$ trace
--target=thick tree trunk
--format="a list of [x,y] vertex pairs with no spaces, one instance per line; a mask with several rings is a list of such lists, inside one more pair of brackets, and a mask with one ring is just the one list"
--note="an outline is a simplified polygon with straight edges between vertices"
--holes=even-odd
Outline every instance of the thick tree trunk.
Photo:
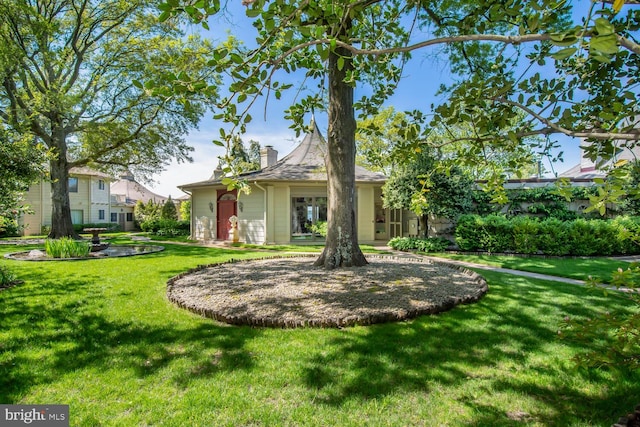
[[79,238],[79,234],[74,231],[71,216],[68,180],[69,182],[69,168],[66,149],[66,143],[63,141],[57,144],[57,156],[50,161],[51,186],[52,200],[52,225],[48,238],[59,238],[69,236],[75,238]]
[[[362,266],[368,264],[358,244],[355,211],[355,156],[356,152],[355,137],[356,125],[353,107],[353,87],[344,82],[346,72],[351,66],[350,53],[344,50],[329,55],[329,112],[328,147],[326,161],[328,193],[328,204],[326,245],[322,254],[315,264],[330,269],[341,267]],[[344,66],[340,71],[338,61],[344,61]]]

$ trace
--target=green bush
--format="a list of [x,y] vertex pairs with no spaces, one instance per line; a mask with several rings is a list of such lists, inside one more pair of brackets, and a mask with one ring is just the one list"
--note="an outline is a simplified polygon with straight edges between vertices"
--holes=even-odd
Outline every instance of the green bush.
[[567,255],[580,256],[631,254],[640,253],[640,218],[623,217],[617,220],[587,219],[580,218],[573,221],[562,221],[556,218],[549,218],[542,221],[536,218],[522,216],[509,219],[499,215],[480,216],[476,215],[465,215],[459,219],[455,232],[456,242],[461,250],[468,251],[511,252],[530,254],[542,253],[548,255],[563,256]]
[[514,245],[513,250],[518,253],[527,254],[535,254],[539,252],[539,237],[540,222],[535,218],[523,216],[513,218],[512,222],[513,232],[513,237]]
[[323,237],[326,237],[327,233],[327,222],[325,221],[319,221],[315,223],[310,226],[312,232],[319,235]]
[[481,215],[463,215],[458,218],[455,234],[455,242],[462,251],[475,251],[483,249],[480,236],[482,234],[481,221]]
[[91,247],[90,243],[87,241],[77,241],[68,237],[64,237],[59,239],[45,239],[45,250],[48,256],[55,258],[80,258],[87,257],[90,251]]
[[16,219],[10,217],[0,216],[0,237],[13,237],[20,236],[22,228],[18,223]]
[[540,222],[538,230],[538,235],[537,239],[538,243],[538,247],[541,252],[548,255],[557,256],[567,255],[569,252],[568,227],[567,222],[554,218],[549,218]]
[[4,266],[0,266],[0,287],[4,287],[8,286],[12,284],[17,280],[17,276],[10,270],[6,267]]
[[434,237],[436,238],[426,238],[404,237],[394,237],[387,243],[393,250],[407,251],[430,252],[441,252],[447,249],[452,244],[449,240],[442,238]]
[[484,217],[483,226],[484,232],[482,233],[481,242],[484,248],[489,252],[508,252],[514,250],[513,235],[513,227],[511,221],[502,215],[491,215]]
[[190,221],[179,221],[171,219],[166,219],[154,218],[142,222],[140,225],[142,231],[164,236],[171,236],[188,235],[190,232]]
[[617,234],[616,237],[616,246],[615,253],[630,255],[640,253],[640,217],[621,216],[612,220],[616,227]]
[[120,225],[117,223],[113,223],[107,222],[109,223],[94,223],[78,224],[74,224],[73,227],[76,232],[82,232],[86,228],[107,228],[109,232],[120,231]]

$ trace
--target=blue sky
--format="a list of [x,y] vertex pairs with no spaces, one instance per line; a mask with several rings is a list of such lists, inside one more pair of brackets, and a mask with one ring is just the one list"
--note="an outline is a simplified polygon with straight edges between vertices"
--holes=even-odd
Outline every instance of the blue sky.
[[[192,131],[187,137],[187,142],[196,149],[193,153],[194,162],[186,164],[173,163],[163,172],[154,177],[154,183],[147,185],[159,194],[176,198],[185,195],[176,186],[208,179],[218,163],[217,157],[223,154],[223,149],[214,145],[211,140],[219,136],[220,123],[213,120],[208,113],[200,123],[199,130]],[[416,52],[404,71],[403,78],[394,96],[387,101],[386,105],[392,106],[398,111],[418,109],[428,114],[430,105],[440,101],[435,95],[440,84],[448,81],[449,69],[447,62],[442,57],[438,61],[435,48]],[[290,152],[304,136],[296,138],[294,130],[289,129],[290,123],[284,119],[284,110],[288,107],[297,87],[301,82],[301,76],[281,73],[279,77],[280,81],[288,81],[295,85],[279,103],[272,96],[265,108],[264,99],[255,104],[251,113],[253,118],[243,139],[246,143],[251,139],[259,141],[262,146],[271,145],[278,151],[280,159]],[[244,15],[244,8],[239,0],[233,0],[228,3],[228,12],[223,16],[214,18],[209,22],[211,29],[207,31],[193,25],[189,31],[199,32],[205,37],[221,42],[230,33],[250,46],[253,42],[254,31],[251,25],[251,20]],[[564,162],[554,165],[555,172],[562,172],[579,162],[579,141],[571,138],[561,138]],[[326,135],[327,123],[319,113],[317,119],[321,131]]]

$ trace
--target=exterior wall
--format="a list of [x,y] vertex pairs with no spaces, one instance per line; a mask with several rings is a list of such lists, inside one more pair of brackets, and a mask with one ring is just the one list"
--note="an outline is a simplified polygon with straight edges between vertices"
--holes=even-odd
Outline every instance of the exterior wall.
[[217,208],[216,204],[217,198],[216,189],[212,187],[203,189],[195,189],[192,191],[191,222],[191,231],[193,239],[206,241],[216,239],[216,234]]
[[[273,193],[273,214],[274,236],[274,243],[279,244],[283,244],[290,243],[291,237],[291,193],[288,185],[280,185],[274,186]],[[270,213],[268,212],[268,217]]]
[[[280,183],[252,185],[251,194],[241,194],[238,201],[238,228],[240,241],[253,244],[291,244],[292,197],[327,197],[326,185],[322,183],[296,186],[289,183]],[[209,188],[192,189],[192,206],[191,223],[193,239],[204,241],[216,239],[216,200],[217,196],[216,191],[223,187],[213,186]],[[358,240],[364,243],[374,243],[376,239],[376,230],[375,213],[376,199],[380,194],[380,185],[364,184],[357,187],[357,204]],[[387,234],[385,222],[383,226],[385,240]],[[319,243],[317,240],[309,243]]]
[[252,190],[250,194],[240,194],[238,201],[238,231],[240,241],[252,244],[264,244],[266,241],[265,222],[264,192],[253,186]]
[[357,187],[357,225],[358,241],[362,243],[372,243],[375,239],[375,221],[374,198],[374,187],[370,185],[362,185]]
[[51,196],[50,185],[41,181],[39,183],[31,185],[25,196],[26,203],[31,206],[33,213],[25,215],[21,218],[20,224],[24,226],[23,234],[28,236],[41,234],[42,226],[51,224]]
[[[110,196],[109,183],[105,178],[93,176],[71,174],[71,177],[78,178],[78,192],[69,193],[71,211],[82,211],[82,223],[110,223]],[[38,235],[42,233],[42,227],[51,225],[51,213],[52,209],[51,192],[51,185],[43,180],[38,183],[33,184],[25,194],[25,200],[35,213],[23,216],[20,223],[25,226],[23,235]],[[99,210],[104,210],[105,219],[99,219]],[[104,190],[99,190],[99,180],[104,181]]]

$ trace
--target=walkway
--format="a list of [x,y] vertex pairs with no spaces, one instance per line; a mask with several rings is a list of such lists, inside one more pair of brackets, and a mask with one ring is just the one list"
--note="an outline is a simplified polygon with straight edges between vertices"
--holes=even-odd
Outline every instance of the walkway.
[[[583,286],[586,285],[585,281],[581,280],[530,272],[493,266],[482,264],[436,257],[427,255],[419,255],[412,253],[398,251],[387,248],[394,256],[419,259],[425,259],[438,262],[444,262],[467,268],[485,270],[543,280],[553,281]],[[635,290],[628,288],[617,288],[613,286],[603,285],[601,287],[611,290],[617,290],[623,292],[632,292]],[[627,257],[615,258],[620,260],[629,262],[640,261],[640,257],[635,256],[633,257]]]

